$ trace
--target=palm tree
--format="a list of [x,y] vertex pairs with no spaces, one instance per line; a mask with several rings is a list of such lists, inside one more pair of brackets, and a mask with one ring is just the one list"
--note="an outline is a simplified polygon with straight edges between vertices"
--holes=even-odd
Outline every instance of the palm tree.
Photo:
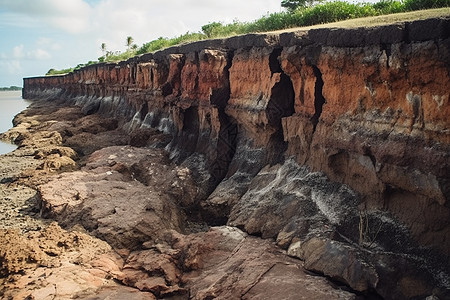
[[126,41],[127,50],[129,51],[131,46],[134,41],[134,39],[130,36],[128,36],[126,40]]
[[103,56],[105,56],[106,50],[106,45],[107,44],[103,43],[101,45],[101,50],[103,54]]

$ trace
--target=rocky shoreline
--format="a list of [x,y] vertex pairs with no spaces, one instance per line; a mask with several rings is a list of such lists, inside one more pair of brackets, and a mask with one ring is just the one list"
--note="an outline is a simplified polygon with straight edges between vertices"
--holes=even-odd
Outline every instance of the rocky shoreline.
[[[117,127],[117,121],[96,115],[84,115],[79,107],[47,101],[37,101],[14,119],[15,127],[4,134],[2,138],[16,141],[19,146],[14,152],[0,156],[1,183],[0,256],[0,295],[2,299],[210,299],[214,298],[225,299],[298,299],[298,292],[308,299],[357,299],[356,295],[339,287],[325,279],[305,271],[300,260],[291,258],[271,241],[250,236],[237,228],[228,226],[212,227],[188,215],[182,208],[188,208],[197,190],[188,169],[172,164],[163,149],[130,146],[133,139]],[[161,133],[147,132],[149,139],[162,140]]]

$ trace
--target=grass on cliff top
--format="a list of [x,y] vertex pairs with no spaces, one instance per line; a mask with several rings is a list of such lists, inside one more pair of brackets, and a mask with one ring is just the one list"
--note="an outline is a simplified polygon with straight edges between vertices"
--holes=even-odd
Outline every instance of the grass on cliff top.
[[450,17],[450,7],[444,7],[446,8],[441,8],[417,11],[376,16],[365,17],[323,24],[285,29],[277,31],[271,31],[274,32],[293,31],[302,30],[306,30],[318,28],[348,28],[367,27],[371,27],[392,24],[400,22],[403,22],[419,20],[423,20],[431,18],[435,18]]
[[252,33],[264,32],[305,30],[315,28],[338,27],[346,28],[353,27],[368,27],[393,23],[397,22],[450,16],[450,0],[381,0],[375,3],[351,3],[344,1],[336,1],[322,2],[308,7],[301,7],[294,10],[268,14],[252,22],[240,22],[236,21],[230,24],[225,24],[218,22],[214,22],[204,25],[201,32],[192,33],[188,32],[175,38],[167,38],[161,37],[133,49],[128,48],[124,53],[119,51],[113,52],[109,51],[96,61],[91,61],[85,64],[80,64],[76,67],[63,70],[50,69],[46,75],[55,75],[69,73],[88,65],[100,62],[116,62],[125,60],[136,55],[152,52],[173,46],[206,39],[219,38],[224,38],[237,35]]

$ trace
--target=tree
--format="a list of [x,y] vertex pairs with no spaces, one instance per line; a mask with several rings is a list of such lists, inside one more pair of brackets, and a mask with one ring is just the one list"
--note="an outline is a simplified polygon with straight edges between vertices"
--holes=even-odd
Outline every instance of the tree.
[[222,23],[217,22],[213,22],[206,25],[202,26],[202,30],[205,35],[209,38],[211,38],[215,36],[221,27],[223,27]]
[[300,7],[306,7],[311,6],[316,2],[320,2],[320,0],[319,1],[313,0],[282,0],[281,2],[281,6],[288,9],[290,11],[292,11]]
[[104,56],[105,56],[106,50],[106,44],[104,43],[101,44],[101,48],[103,55]]
[[129,51],[134,41],[134,39],[130,36],[128,36],[126,40],[126,42],[127,50]]

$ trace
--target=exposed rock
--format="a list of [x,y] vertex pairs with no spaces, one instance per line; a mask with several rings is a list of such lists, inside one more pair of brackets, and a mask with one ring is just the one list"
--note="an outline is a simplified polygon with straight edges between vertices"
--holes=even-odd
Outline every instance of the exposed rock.
[[61,229],[55,222],[40,231],[33,231],[23,234],[17,229],[1,230],[0,235],[0,280],[2,287],[0,291],[2,298],[25,299],[70,299],[74,297],[92,294],[107,287],[114,289],[118,292],[124,292],[128,290],[114,282],[113,278],[118,272],[122,261],[114,253],[108,244],[76,230],[68,231]]
[[130,146],[115,146],[105,148],[92,154],[84,170],[58,175],[46,184],[39,186],[39,190],[42,200],[42,211],[45,216],[54,218],[66,226],[78,223],[107,241],[116,248],[134,249],[140,244],[151,239],[155,241],[164,230],[173,229],[180,232],[184,231],[184,215],[176,203],[189,205],[195,197],[195,187],[186,184],[188,174],[183,169],[168,165],[167,157],[159,150],[134,148]]
[[45,225],[45,221],[39,218],[40,211],[39,208],[39,196],[36,190],[23,186],[0,184],[0,229],[18,229],[26,231],[31,230],[38,230]]
[[[252,181],[249,188],[236,204],[230,214],[229,224],[244,228],[246,232],[253,234],[260,234],[264,238],[275,238],[281,230],[291,222],[300,222],[305,221],[309,223],[309,227],[315,228],[326,233],[328,225],[338,225],[344,222],[350,216],[355,214],[357,198],[353,192],[344,186],[330,182],[323,174],[309,172],[308,168],[300,168],[295,162],[288,160],[281,166],[264,167]],[[306,235],[307,227],[305,232],[297,234]],[[297,230],[302,230],[297,225]]]
[[80,157],[70,148],[62,145],[66,136],[83,132],[82,127],[110,129],[99,116],[90,116],[87,123],[83,121],[83,117],[79,115],[79,108],[59,106],[52,103],[39,102],[32,105],[33,107],[18,115],[15,119],[16,126],[4,135],[17,142],[20,147],[13,152],[0,157],[0,168],[2,176],[1,192],[0,245],[0,278],[1,284],[0,297],[7,299],[59,299],[86,298],[96,294],[103,299],[126,296],[136,299],[155,299],[153,294],[143,292],[118,284],[115,280],[123,265],[122,259],[114,252],[108,244],[87,234],[83,228],[78,225],[68,231],[61,229],[55,222],[49,225],[49,221],[40,218],[42,212],[39,208],[43,201],[39,192],[23,184],[34,186],[48,182],[53,175],[62,171],[69,171],[80,167],[74,162]]
[[[236,228],[223,226],[224,227],[212,227],[209,231],[186,236],[173,232],[167,233],[165,240],[153,246],[151,250],[139,251],[130,255],[123,270],[124,274],[122,280],[142,290],[150,290],[161,296],[168,295],[178,295],[183,299],[188,299],[186,288],[190,291],[190,299],[207,299],[212,297],[219,299],[270,299],[277,296],[286,299],[298,299],[299,289],[304,297],[312,297],[318,299],[355,299],[354,295],[345,291],[331,288],[325,279],[304,274],[299,260],[290,259],[270,241],[251,237]],[[179,284],[183,284],[184,288],[180,288]],[[269,293],[267,287],[271,287]],[[186,298],[181,297],[186,294]]]
[[[39,195],[31,189],[25,191],[20,185],[15,188],[23,193],[23,202],[31,208],[11,215],[11,219],[24,214],[25,219],[39,199],[43,215],[50,215],[67,227],[79,223],[117,248],[123,259],[114,254],[108,244],[77,230],[84,230],[78,224],[73,231],[65,231],[53,222],[48,228],[43,221],[41,227],[32,228],[32,222],[17,227],[29,232],[25,236],[16,230],[10,229],[2,236],[5,240],[1,242],[3,276],[6,283],[1,291],[3,296],[26,297],[38,299],[53,298],[64,299],[76,296],[82,299],[107,299],[117,297],[130,297],[137,299],[170,298],[174,299],[203,298],[211,293],[222,299],[262,297],[264,293],[261,287],[273,276],[284,274],[295,274],[299,276],[296,280],[280,277],[283,281],[283,288],[272,292],[287,298],[307,283],[308,287],[304,292],[319,297],[353,299],[353,294],[332,288],[326,280],[304,274],[299,261],[291,259],[270,242],[248,236],[237,228],[229,227],[212,228],[208,231],[187,235],[180,234],[184,230],[196,230],[192,223],[186,221],[178,205],[189,207],[195,203],[197,191],[188,168],[172,165],[164,151],[126,146],[103,147],[89,156],[81,170],[56,174],[49,172],[45,180],[38,185]],[[11,199],[4,199],[6,205],[21,198],[10,193]],[[241,268],[235,268],[242,263],[248,269],[243,276]],[[41,156],[32,159],[39,161],[48,156],[43,151]],[[57,122],[50,125],[56,128],[64,128]],[[113,279],[135,288],[118,285]],[[29,175],[41,176],[36,169]],[[15,275],[14,272],[24,272],[25,276]],[[9,228],[13,223],[5,223],[4,227]],[[19,178],[14,184],[18,184],[23,180]],[[37,182],[30,177],[28,181]],[[241,282],[236,286],[238,277]]]
[[[370,289],[374,289],[378,283],[378,276],[375,270],[368,264],[364,262],[364,260],[357,257],[357,252],[351,248],[335,241],[331,241],[317,238],[313,238],[302,244],[299,257],[305,259],[305,267],[309,270],[319,272],[331,277],[335,280],[343,282],[358,291],[366,291]],[[291,253],[297,251],[291,246],[289,249]],[[329,255],[328,258],[323,256]]]
[[[240,237],[239,242],[233,250],[230,246],[228,238],[223,241],[219,234],[219,240],[208,245],[224,245],[217,247],[212,246],[202,258],[205,268],[195,277],[190,277],[188,284],[194,299],[206,299],[210,298],[225,299],[270,299],[274,297],[280,297],[284,299],[298,299],[300,293],[304,298],[312,297],[318,299],[354,299],[355,295],[338,289],[330,289],[325,280],[303,273],[299,260],[292,260],[287,257],[269,241],[251,237]],[[218,233],[229,231],[228,227],[212,229]],[[212,239],[210,235],[206,241]],[[226,244],[228,249],[224,248]]]

